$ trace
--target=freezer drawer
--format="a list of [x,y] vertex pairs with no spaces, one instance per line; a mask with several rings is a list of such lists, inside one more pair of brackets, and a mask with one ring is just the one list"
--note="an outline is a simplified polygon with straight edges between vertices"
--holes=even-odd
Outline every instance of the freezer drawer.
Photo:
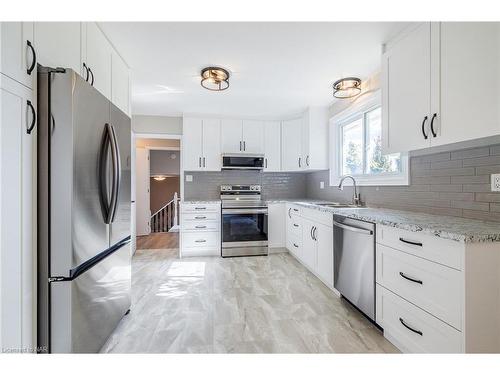
[[72,281],[50,282],[51,296],[51,332],[50,349],[52,353],[97,353],[130,307],[131,301],[130,293],[131,285],[130,242],[129,242]]

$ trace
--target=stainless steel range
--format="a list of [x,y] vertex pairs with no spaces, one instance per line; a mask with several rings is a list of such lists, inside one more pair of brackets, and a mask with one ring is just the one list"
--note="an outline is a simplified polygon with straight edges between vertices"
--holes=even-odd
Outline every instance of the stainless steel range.
[[220,190],[220,195],[222,202],[222,257],[245,256],[268,255],[268,210],[266,202],[261,200],[261,185],[221,185]]

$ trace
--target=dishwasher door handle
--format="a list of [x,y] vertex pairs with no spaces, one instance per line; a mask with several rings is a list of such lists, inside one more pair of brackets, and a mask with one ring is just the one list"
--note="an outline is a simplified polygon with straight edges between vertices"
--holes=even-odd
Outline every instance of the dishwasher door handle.
[[343,229],[351,231],[368,235],[373,235],[373,231],[371,230],[361,228],[353,227],[348,225],[342,224],[336,221],[333,221],[333,225]]

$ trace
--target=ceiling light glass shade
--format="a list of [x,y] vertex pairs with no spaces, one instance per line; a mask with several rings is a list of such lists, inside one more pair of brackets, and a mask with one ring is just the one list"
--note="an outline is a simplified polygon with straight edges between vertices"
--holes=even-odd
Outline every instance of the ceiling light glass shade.
[[153,179],[157,181],[162,181],[166,179],[168,177],[164,175],[156,175],[152,177],[154,178]]
[[348,78],[343,78],[337,81],[333,85],[333,96],[337,98],[345,99],[347,98],[351,98],[360,94],[361,92],[361,81],[359,78],[351,77],[346,77]]
[[221,91],[226,90],[229,86],[229,72],[223,68],[215,67],[206,67],[201,72],[201,85],[205,88],[212,91]]

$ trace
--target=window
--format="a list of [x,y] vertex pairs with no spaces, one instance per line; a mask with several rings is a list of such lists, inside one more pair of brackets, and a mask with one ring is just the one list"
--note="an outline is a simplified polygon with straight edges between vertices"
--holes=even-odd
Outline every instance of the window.
[[331,158],[330,185],[336,185],[341,177],[345,175],[353,175],[360,185],[408,185],[407,162],[407,156],[399,154],[384,155],[382,147],[382,109],[375,96],[371,101],[338,116],[331,120]]

